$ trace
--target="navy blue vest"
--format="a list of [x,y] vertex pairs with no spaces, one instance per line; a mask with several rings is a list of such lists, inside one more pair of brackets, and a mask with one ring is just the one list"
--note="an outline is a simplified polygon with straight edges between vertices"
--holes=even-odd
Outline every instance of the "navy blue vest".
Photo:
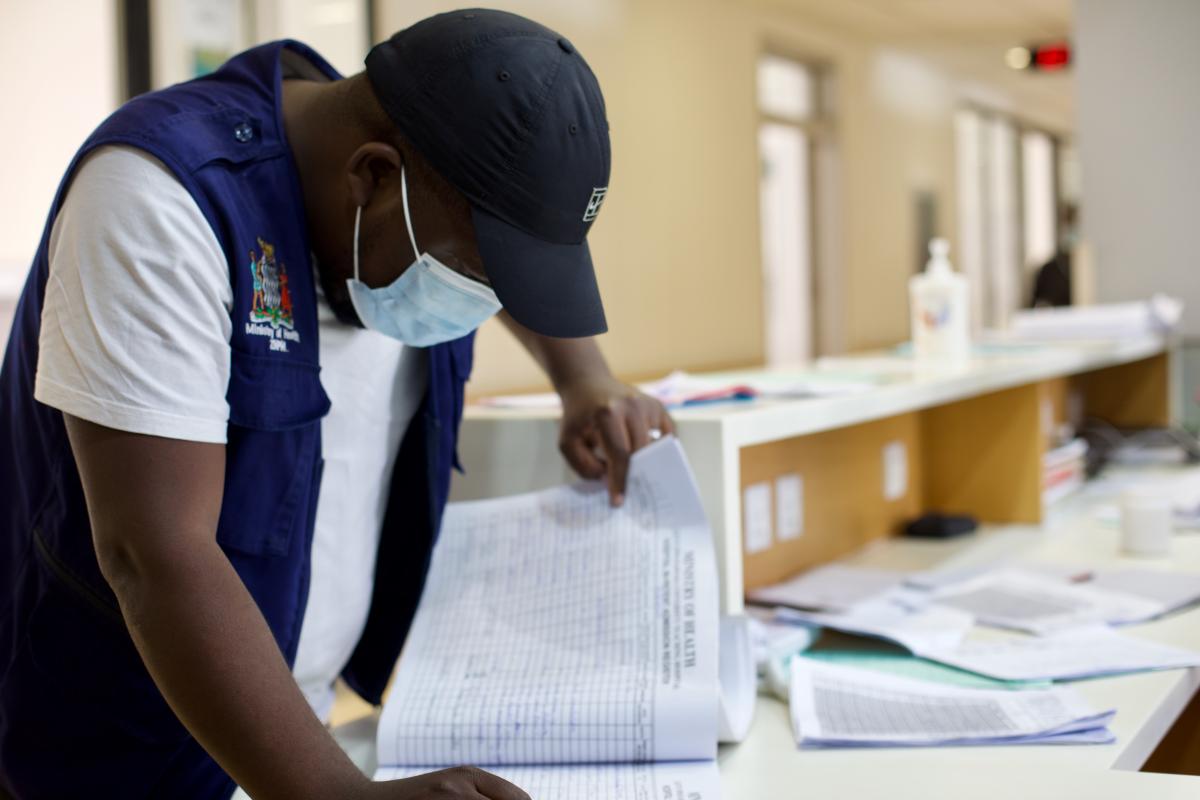
[[[111,591],[98,570],[82,489],[60,412],[35,401],[33,393],[50,232],[76,165],[88,152],[107,143],[142,148],[164,162],[195,199],[228,257],[233,294],[226,479],[217,540],[256,601],[289,664],[293,663],[307,597],[315,510],[322,468],[320,422],[330,405],[319,379],[317,303],[300,185],[281,122],[281,52],[285,47],[307,59],[332,79],[340,76],[302,43],[276,41],[240,54],[211,76],[139,97],[112,114],[83,145],[62,180],[19,304],[0,375],[0,785],[19,798],[227,798],[234,784],[178,723],[139,659]],[[366,700],[378,704],[415,612],[449,487],[465,383],[472,364],[472,336],[427,349],[429,386],[398,453],[379,549],[373,599],[366,628],[343,676]]]

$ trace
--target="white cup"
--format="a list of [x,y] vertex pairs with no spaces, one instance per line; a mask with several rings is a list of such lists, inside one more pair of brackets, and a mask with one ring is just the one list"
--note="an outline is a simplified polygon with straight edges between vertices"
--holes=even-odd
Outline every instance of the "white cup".
[[1169,494],[1162,490],[1149,487],[1137,487],[1125,491],[1122,496],[1121,509],[1121,545],[1124,552],[1137,556],[1164,556],[1170,553],[1172,534],[1172,502]]

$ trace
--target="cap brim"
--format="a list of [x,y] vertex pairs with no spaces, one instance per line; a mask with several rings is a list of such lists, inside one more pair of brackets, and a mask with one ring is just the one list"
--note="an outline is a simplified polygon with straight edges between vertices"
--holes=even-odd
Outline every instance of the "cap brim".
[[472,212],[478,246],[484,270],[492,287],[505,310],[520,324],[541,335],[559,338],[574,338],[598,335],[608,330],[587,241],[577,244],[563,244],[544,241],[528,234],[481,209],[473,207]]

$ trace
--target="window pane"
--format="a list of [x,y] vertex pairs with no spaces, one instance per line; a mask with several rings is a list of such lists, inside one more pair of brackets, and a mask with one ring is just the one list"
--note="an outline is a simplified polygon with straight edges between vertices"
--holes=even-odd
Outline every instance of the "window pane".
[[1028,270],[1036,270],[1053,258],[1057,250],[1056,235],[1056,215],[1053,141],[1045,133],[1029,131],[1022,135],[1022,160],[1023,180],[1025,265]]
[[811,330],[812,303],[809,153],[808,140],[803,130],[791,125],[765,123],[759,129],[759,142],[762,165],[760,184],[760,207],[766,353],[767,363],[773,365],[792,364],[810,359],[812,353]]
[[758,96],[760,110],[764,113],[790,120],[802,121],[812,118],[814,114],[814,90],[812,73],[805,65],[793,60],[771,55],[760,56],[758,67]]

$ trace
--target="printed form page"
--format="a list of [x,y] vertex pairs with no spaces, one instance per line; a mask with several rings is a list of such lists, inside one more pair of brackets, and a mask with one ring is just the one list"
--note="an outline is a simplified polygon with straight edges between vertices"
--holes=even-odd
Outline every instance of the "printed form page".
[[718,699],[717,658],[718,619],[716,573],[711,534],[679,442],[670,437],[641,450],[632,459],[624,507],[612,509],[603,485],[583,484],[501,499],[450,504],[432,560],[428,583],[379,725],[378,752],[380,765],[519,765],[666,761],[716,758]]
[[859,746],[1046,742],[1071,734],[1088,734],[1081,739],[1076,736],[1069,741],[1107,742],[1113,739],[1105,728],[1114,711],[1094,712],[1072,688],[1009,690],[968,689],[859,669],[829,665],[798,657],[792,663],[791,713],[796,740],[802,745]]
[[[523,789],[534,800],[720,800],[719,772],[715,761],[700,762],[588,765],[571,765],[528,767],[514,766],[487,769]],[[376,781],[410,777],[430,770],[398,767],[380,769],[375,776]]]
[[1058,631],[1117,620],[1148,618],[1162,608],[1157,604],[1143,598],[1088,588],[1088,584],[1068,584],[1059,580],[1018,570],[999,570],[934,593],[934,603],[959,609],[973,615],[980,624],[1045,635]]

